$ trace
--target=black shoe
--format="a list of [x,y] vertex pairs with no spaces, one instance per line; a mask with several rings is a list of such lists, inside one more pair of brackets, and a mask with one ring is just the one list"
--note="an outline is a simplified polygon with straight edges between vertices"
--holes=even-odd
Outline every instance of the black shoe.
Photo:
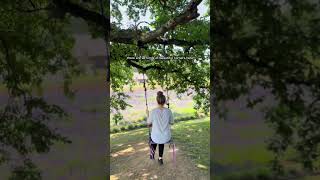
[[158,159],[159,164],[162,165],[163,165],[163,159]]

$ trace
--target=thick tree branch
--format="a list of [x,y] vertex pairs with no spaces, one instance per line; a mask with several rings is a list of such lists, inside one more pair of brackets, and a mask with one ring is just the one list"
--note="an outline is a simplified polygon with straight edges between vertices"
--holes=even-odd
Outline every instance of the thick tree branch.
[[[266,70],[270,71],[275,68],[271,66],[267,63],[262,61],[258,61],[248,55],[246,50],[241,47],[238,47],[239,52],[241,56],[245,62],[250,64],[256,67],[257,68]],[[319,78],[301,79],[296,78],[298,77],[291,76],[289,77],[284,77],[284,81],[289,84],[299,85],[303,85],[310,86],[315,85],[320,83],[320,79]],[[314,66],[310,62],[306,61],[307,64]]]
[[197,7],[201,2],[203,0],[192,0],[188,5],[184,11],[180,14],[174,18],[169,20],[169,21],[164,24],[159,28],[154,31],[152,31],[148,33],[142,35],[139,40],[143,44],[148,43],[159,37],[163,35],[167,32],[171,30],[175,29],[176,26],[185,24],[196,18],[200,15],[197,11]]
[[128,65],[136,68],[143,71],[146,71],[150,69],[160,70],[164,70],[166,69],[160,66],[154,65],[145,66],[139,65],[139,64],[135,62],[130,59],[127,59],[127,61]]
[[101,26],[104,28],[109,29],[110,27],[110,23],[109,25],[110,19],[110,18],[98,13],[87,9],[83,7],[68,0],[53,0],[53,3],[58,9],[71,14],[72,16],[81,18],[87,21],[93,22],[94,23],[99,26]]
[[[127,59],[127,61],[128,65],[136,68],[139,70],[142,70],[143,72],[147,72],[146,71],[151,69],[154,70],[167,70],[167,69],[161,66],[157,65],[155,65],[143,66],[130,59]],[[189,84],[194,84],[195,82],[188,78],[189,77],[184,75],[182,76],[185,81],[191,83]],[[169,69],[171,70],[166,72],[168,73],[180,73],[182,72],[177,69]],[[199,88],[203,88],[205,89],[210,87],[204,86],[196,86]]]
[[[202,45],[209,45],[209,39],[203,40],[196,40],[190,41],[175,39],[171,39],[165,40],[160,38],[156,38],[149,42],[148,44],[156,44],[169,45],[186,46],[191,47],[189,46]],[[134,40],[135,38],[133,34],[134,32],[129,30],[127,30],[129,31],[118,33],[122,35],[116,36],[111,36],[111,42],[113,42],[125,44],[135,44]]]
[[[145,44],[149,43],[154,44],[173,44],[181,46],[188,46],[204,44],[208,44],[208,42],[197,41],[191,42],[186,41],[182,40],[174,40],[162,41],[159,37],[163,35],[167,32],[174,29],[179,25],[182,25],[187,23],[196,18],[200,15],[197,11],[197,7],[203,0],[191,0],[184,11],[172,19],[162,25],[162,26],[155,30],[147,33],[143,33],[140,31],[135,32],[132,30],[118,30],[115,28],[111,28],[111,41],[114,42],[130,44],[134,44],[135,40],[139,41],[140,44]],[[96,12],[87,9],[79,5],[74,3],[69,0],[53,0],[53,4],[60,10],[64,12],[69,13],[73,16],[78,17],[83,19],[94,23],[99,26],[103,26],[110,29],[109,18],[110,17],[106,17]]]
[[33,0],[29,0],[29,3],[33,6],[31,7],[36,8],[36,5],[31,1]]
[[187,23],[194,19],[196,19],[199,15],[197,11],[197,7],[201,2],[203,0],[192,0],[187,6],[185,10],[181,13],[172,19],[165,23],[157,29],[153,31],[145,33],[141,31],[129,29],[125,30],[119,30],[114,26],[112,27],[111,36],[111,41],[114,42],[128,44],[134,44],[136,40],[141,44],[172,44],[180,46],[189,46],[198,45],[209,44],[209,40],[205,41],[191,41],[193,42],[182,40],[173,39],[167,40],[163,40],[159,38],[165,34],[165,33],[176,28],[178,25],[182,25]]

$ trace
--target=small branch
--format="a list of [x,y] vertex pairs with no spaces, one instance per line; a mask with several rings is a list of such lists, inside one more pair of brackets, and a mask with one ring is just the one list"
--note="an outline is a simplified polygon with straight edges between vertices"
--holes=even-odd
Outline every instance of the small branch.
[[166,69],[160,66],[155,65],[145,66],[140,65],[133,61],[129,59],[127,59],[127,61],[128,65],[129,65],[143,71],[146,71],[150,69],[163,70],[164,70]]
[[29,9],[23,9],[17,8],[14,10],[10,10],[13,11],[18,10],[19,12],[28,13],[38,12],[41,11],[53,9],[48,6],[46,7],[41,8]]
[[33,0],[29,0],[30,4],[34,7],[32,8],[36,8],[35,4],[31,1]]

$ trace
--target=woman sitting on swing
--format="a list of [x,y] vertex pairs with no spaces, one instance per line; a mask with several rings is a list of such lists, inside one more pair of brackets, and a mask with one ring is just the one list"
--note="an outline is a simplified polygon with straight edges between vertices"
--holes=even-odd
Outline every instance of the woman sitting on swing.
[[171,139],[171,130],[170,125],[174,124],[173,123],[173,117],[172,113],[170,109],[165,107],[164,106],[166,102],[166,98],[160,90],[157,94],[157,98],[156,98],[158,105],[158,107],[152,110],[149,117],[149,112],[147,109],[148,120],[147,118],[147,123],[149,128],[152,128],[151,135],[151,144],[151,148],[153,152],[150,156],[150,159],[154,159],[154,154],[158,143],[159,145],[159,156],[158,161],[161,165],[163,164],[163,160],[164,144],[169,142]]

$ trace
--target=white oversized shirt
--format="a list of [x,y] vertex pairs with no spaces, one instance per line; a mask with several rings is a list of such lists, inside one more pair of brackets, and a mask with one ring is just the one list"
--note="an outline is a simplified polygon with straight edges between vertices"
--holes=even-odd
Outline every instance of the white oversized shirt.
[[152,124],[151,138],[153,141],[154,142],[158,144],[163,144],[168,142],[171,138],[171,131],[170,124],[173,124],[173,116],[171,110],[167,108],[156,108],[152,110],[147,121],[148,124]]

